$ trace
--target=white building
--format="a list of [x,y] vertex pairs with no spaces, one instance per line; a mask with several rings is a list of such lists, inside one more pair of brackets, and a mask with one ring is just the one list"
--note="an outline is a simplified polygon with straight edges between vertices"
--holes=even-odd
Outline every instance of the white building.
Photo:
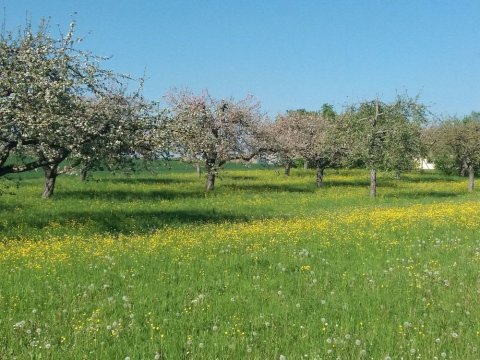
[[422,170],[431,170],[435,169],[435,167],[433,163],[429,163],[427,159],[420,158],[419,160],[418,158],[418,168]]

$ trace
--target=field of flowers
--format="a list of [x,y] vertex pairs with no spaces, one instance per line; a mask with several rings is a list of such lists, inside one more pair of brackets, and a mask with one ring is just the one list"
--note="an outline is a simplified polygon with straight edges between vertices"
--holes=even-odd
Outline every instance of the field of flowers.
[[288,179],[271,169],[227,169],[219,180],[214,194],[204,194],[203,183],[188,167],[154,174],[116,175],[97,174],[85,184],[74,178],[60,178],[54,200],[40,200],[41,177],[33,176],[23,179],[13,193],[0,196],[0,310],[0,359],[402,359],[480,359],[480,205],[478,195],[466,193],[466,179],[430,173],[406,174],[400,181],[385,173],[380,176],[379,198],[373,201],[368,198],[368,173],[361,171],[329,171],[324,188],[315,189],[313,172],[297,170]]

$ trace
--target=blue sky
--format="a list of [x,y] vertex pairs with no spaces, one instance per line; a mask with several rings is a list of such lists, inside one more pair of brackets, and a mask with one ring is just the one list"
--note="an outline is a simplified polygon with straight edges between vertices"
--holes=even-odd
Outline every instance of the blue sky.
[[474,110],[480,111],[480,0],[356,0],[289,0],[256,1],[252,0],[172,0],[168,1],[98,0],[0,0],[7,30],[12,30],[25,24],[28,18],[35,26],[41,17],[51,17],[52,30],[56,31],[57,24],[65,31],[72,14],[76,13],[77,34],[85,37],[84,47],[99,55],[114,56],[104,65],[119,72],[140,76],[146,74],[145,96],[158,101],[170,88],[190,88],[197,92],[207,88],[215,97],[230,97],[241,98],[248,94],[254,94],[260,101],[264,110],[273,116],[288,109],[304,108],[315,111],[325,102],[333,104],[338,111],[347,104],[377,97],[389,102],[398,93],[419,94],[422,101],[437,115],[465,115]]

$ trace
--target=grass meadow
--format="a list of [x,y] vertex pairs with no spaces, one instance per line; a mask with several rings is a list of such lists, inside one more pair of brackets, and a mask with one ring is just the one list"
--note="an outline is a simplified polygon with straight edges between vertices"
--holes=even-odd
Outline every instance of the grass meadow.
[[388,173],[380,174],[377,200],[368,199],[368,172],[359,170],[327,171],[324,188],[315,188],[313,170],[294,169],[290,178],[275,169],[230,167],[221,173],[214,193],[204,193],[204,183],[190,166],[175,165],[172,170],[165,167],[154,173],[143,171],[131,175],[95,173],[87,183],[69,176],[59,177],[54,199],[41,200],[42,177],[40,173],[27,174],[0,199],[0,359],[409,359],[480,359],[480,195],[467,193],[467,179],[446,176],[434,172],[408,173],[398,180]]

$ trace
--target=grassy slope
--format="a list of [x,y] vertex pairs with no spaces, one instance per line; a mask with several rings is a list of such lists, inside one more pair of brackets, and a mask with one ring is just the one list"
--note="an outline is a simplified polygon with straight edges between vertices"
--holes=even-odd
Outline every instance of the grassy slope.
[[40,200],[41,180],[34,174],[25,176],[15,194],[0,197],[0,227],[4,244],[0,249],[0,307],[5,310],[0,323],[0,358],[46,358],[153,359],[156,353],[159,358],[279,358],[282,353],[289,359],[307,358],[397,358],[436,357],[479,359],[480,312],[475,300],[480,292],[479,271],[480,252],[478,195],[466,194],[466,179],[442,177],[435,173],[409,174],[399,181],[384,173],[380,178],[379,198],[375,201],[368,199],[368,174],[361,171],[328,171],[325,188],[315,189],[313,172],[297,170],[288,179],[271,169],[228,169],[221,175],[214,194],[204,194],[202,181],[188,167],[162,170],[157,176],[145,172],[129,176],[98,173],[86,184],[69,177],[60,178],[54,200]]

